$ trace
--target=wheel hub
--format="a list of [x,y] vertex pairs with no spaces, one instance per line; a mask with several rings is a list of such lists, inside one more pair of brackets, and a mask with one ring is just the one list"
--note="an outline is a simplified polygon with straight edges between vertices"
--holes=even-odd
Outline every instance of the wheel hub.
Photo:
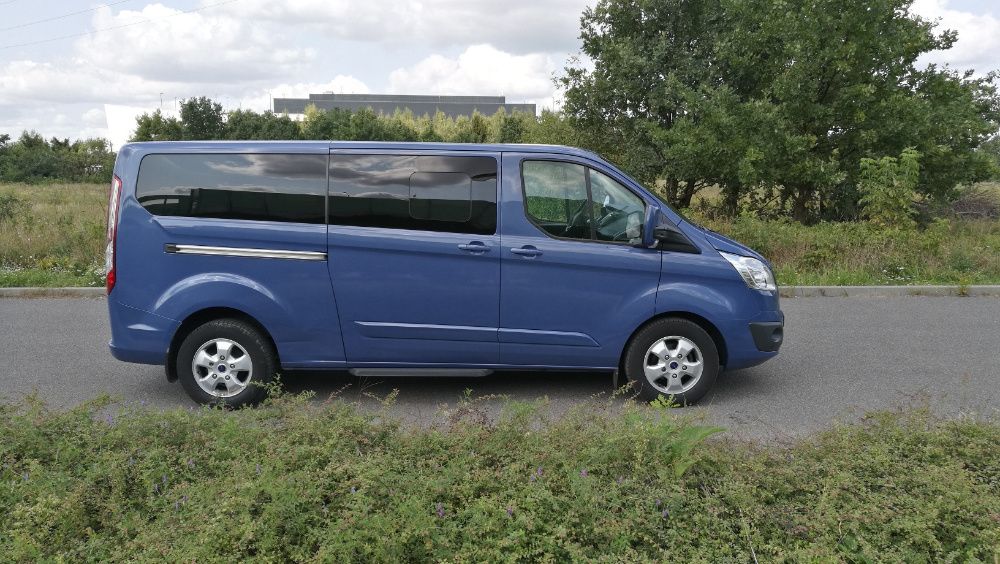
[[253,374],[253,364],[249,354],[243,346],[229,339],[219,338],[206,342],[196,350],[191,367],[195,380],[203,391],[215,397],[226,398],[239,394],[250,384]]
[[661,393],[672,395],[686,392],[695,386],[700,379],[704,368],[702,355],[698,346],[691,340],[685,337],[677,336],[667,336],[656,341],[647,349],[643,370],[648,383]]

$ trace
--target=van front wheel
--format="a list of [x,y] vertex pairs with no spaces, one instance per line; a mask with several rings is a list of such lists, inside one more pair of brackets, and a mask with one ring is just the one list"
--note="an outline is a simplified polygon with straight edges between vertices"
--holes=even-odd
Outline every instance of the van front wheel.
[[199,403],[235,407],[257,403],[265,397],[267,392],[266,385],[273,381],[277,364],[276,357],[268,340],[253,325],[237,319],[218,319],[206,323],[191,331],[182,342],[177,351],[176,368],[181,383],[191,398]]
[[651,401],[659,397],[670,398],[682,405],[694,404],[705,395],[715,382],[720,369],[718,349],[712,337],[699,325],[689,320],[677,318],[665,318],[650,323],[637,334],[628,347],[624,361],[625,372],[641,400]]

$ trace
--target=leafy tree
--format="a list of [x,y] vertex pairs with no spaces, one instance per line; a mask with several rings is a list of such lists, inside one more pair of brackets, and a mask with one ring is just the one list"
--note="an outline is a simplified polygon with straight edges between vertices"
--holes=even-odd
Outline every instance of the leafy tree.
[[936,33],[933,24],[910,13],[911,0],[866,0],[846,3],[834,0],[602,0],[582,15],[583,52],[595,62],[592,71],[577,65],[566,70],[567,110],[579,127],[629,153],[619,162],[643,180],[666,179],[668,197],[677,205],[686,204],[687,185],[718,184],[723,190],[727,210],[734,214],[740,201],[776,198],[795,219],[805,222],[820,217],[843,219],[856,217],[862,159],[899,154],[910,146],[922,155],[917,192],[929,197],[948,198],[957,184],[986,178],[992,167],[978,146],[997,130],[1000,108],[993,75],[978,79],[931,65],[919,69],[915,63],[922,53],[951,48],[957,36],[951,31]]
[[342,140],[351,138],[351,111],[338,108],[326,111],[320,111],[313,104],[306,107],[305,118],[301,125],[303,139]]
[[180,116],[183,127],[183,135],[185,140],[203,140],[220,139],[224,137],[224,115],[222,105],[206,97],[200,97],[184,100],[180,106]]
[[157,141],[180,140],[183,138],[184,127],[178,119],[171,117],[165,117],[159,109],[150,114],[144,113],[136,118],[136,130],[131,140],[134,141]]
[[249,110],[236,110],[229,112],[224,126],[225,138],[235,140],[293,140],[301,138],[300,126],[286,115],[277,115],[270,111],[259,113]]

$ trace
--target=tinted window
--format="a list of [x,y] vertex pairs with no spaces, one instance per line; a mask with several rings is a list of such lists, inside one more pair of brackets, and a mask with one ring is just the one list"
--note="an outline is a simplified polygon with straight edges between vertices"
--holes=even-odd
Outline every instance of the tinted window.
[[522,165],[522,176],[526,212],[530,220],[541,229],[556,237],[576,239],[635,243],[641,236],[641,227],[645,213],[645,204],[641,198],[610,177],[596,170],[577,164],[553,161],[524,161]]
[[153,154],[142,158],[135,195],[142,206],[156,215],[313,223],[325,223],[326,155],[256,154]]
[[332,155],[330,161],[330,197],[329,210],[330,224],[483,234],[496,233],[497,161],[491,157],[415,156],[391,155]]
[[526,209],[529,217],[536,225],[550,234],[559,237],[587,239],[591,238],[586,169],[582,165],[552,161],[524,161],[522,170]]

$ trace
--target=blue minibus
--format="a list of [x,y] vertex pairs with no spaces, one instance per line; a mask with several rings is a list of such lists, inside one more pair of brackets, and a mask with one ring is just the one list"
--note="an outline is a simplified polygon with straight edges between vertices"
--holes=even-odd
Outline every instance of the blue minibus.
[[167,379],[179,382],[196,402],[237,406],[258,402],[279,371],[346,370],[358,375],[484,375],[496,370],[609,371],[628,379],[641,399],[668,397],[686,405],[704,396],[721,372],[757,365],[775,356],[783,340],[783,318],[771,265],[756,251],[684,219],[657,195],[593,153],[563,146],[369,142],[154,142],[125,144],[117,156],[109,200],[106,260],[112,355],[122,361],[165,366]]

